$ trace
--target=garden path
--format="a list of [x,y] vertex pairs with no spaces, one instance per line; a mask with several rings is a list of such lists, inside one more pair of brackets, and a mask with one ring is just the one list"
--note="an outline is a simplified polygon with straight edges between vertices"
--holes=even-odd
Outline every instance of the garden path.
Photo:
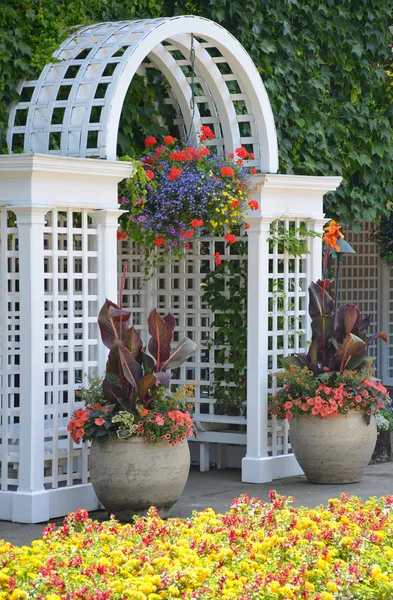
[[[377,465],[369,466],[362,481],[358,484],[344,485],[313,485],[308,483],[304,477],[295,477],[277,480],[272,483],[262,484],[245,484],[240,481],[241,473],[238,469],[214,470],[203,473],[196,469],[192,469],[183,495],[172,511],[172,516],[189,517],[193,510],[202,510],[208,507],[212,508],[217,512],[225,512],[233,499],[243,493],[263,499],[268,500],[269,490],[274,489],[281,495],[291,495],[295,497],[295,505],[305,505],[309,507],[314,507],[321,503],[325,504],[330,498],[339,496],[343,491],[366,499],[371,496],[393,495],[393,462]],[[33,539],[40,539],[44,524],[22,524],[0,521],[0,538],[11,542],[16,545],[29,545]],[[91,513],[91,517],[101,520],[106,518],[105,510]],[[55,522],[61,522],[60,518]]]

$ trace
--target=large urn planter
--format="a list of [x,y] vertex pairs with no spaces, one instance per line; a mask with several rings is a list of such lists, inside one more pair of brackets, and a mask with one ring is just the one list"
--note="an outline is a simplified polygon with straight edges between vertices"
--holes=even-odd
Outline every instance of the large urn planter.
[[377,429],[375,417],[371,416],[368,426],[364,413],[351,410],[346,414],[340,414],[336,417],[326,418],[319,418],[312,415],[305,415],[294,417],[290,424],[290,438],[293,451],[309,482],[317,484],[342,484],[355,483],[360,481],[373,453],[377,438]]
[[130,521],[135,514],[145,514],[151,506],[156,506],[162,518],[167,517],[171,508],[179,499],[183,491],[189,474],[190,460],[189,446],[187,440],[171,446],[166,442],[159,442],[153,445],[144,443],[142,439],[137,437],[132,437],[124,440],[118,439],[108,439],[101,446],[94,440],[90,453],[90,472],[91,482],[98,498],[108,512],[115,515],[120,521]]

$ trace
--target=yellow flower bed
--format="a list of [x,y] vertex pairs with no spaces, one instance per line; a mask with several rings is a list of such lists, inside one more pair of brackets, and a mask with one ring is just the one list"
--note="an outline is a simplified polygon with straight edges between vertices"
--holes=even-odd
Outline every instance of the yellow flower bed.
[[314,600],[386,599],[393,598],[393,496],[365,501],[347,495],[329,501],[329,505],[312,509],[291,507],[291,498],[286,499],[271,492],[271,502],[264,502],[243,496],[234,501],[228,514],[215,514],[211,508],[196,514],[190,519],[171,519],[163,522],[153,508],[146,519],[138,518],[134,524],[121,526],[114,519],[100,524],[89,519],[86,511],[80,510],[68,516],[61,527],[48,526],[41,540],[33,542],[31,547],[14,547],[6,542],[0,542],[0,599],[32,598],[50,600],[94,600],[125,599],[147,600],[174,599],[232,599],[245,600],[306,598]]

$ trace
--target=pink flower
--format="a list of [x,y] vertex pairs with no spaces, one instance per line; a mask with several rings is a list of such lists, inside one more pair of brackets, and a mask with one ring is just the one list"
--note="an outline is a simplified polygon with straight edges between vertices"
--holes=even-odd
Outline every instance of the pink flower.
[[101,418],[96,418],[94,422],[95,422],[96,425],[101,427],[105,422],[105,420]]
[[154,418],[156,424],[161,426],[164,425],[164,419],[162,415],[157,414]]

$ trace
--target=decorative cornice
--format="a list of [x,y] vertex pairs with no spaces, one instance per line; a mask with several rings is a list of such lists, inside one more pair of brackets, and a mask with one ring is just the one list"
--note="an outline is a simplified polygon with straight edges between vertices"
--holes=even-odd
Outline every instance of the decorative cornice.
[[0,178],[3,174],[19,172],[26,172],[35,173],[40,172],[69,174],[75,176],[90,176],[124,178],[132,175],[135,171],[134,162],[112,161],[88,158],[68,157],[56,155],[40,154],[32,153],[34,154],[12,154],[0,156]]
[[324,193],[336,190],[342,181],[342,177],[336,176],[316,176],[296,175],[274,174],[265,173],[251,176],[252,178],[252,182],[256,184],[262,184],[264,189],[271,190],[276,189],[289,190],[287,189],[302,191],[316,191]]

